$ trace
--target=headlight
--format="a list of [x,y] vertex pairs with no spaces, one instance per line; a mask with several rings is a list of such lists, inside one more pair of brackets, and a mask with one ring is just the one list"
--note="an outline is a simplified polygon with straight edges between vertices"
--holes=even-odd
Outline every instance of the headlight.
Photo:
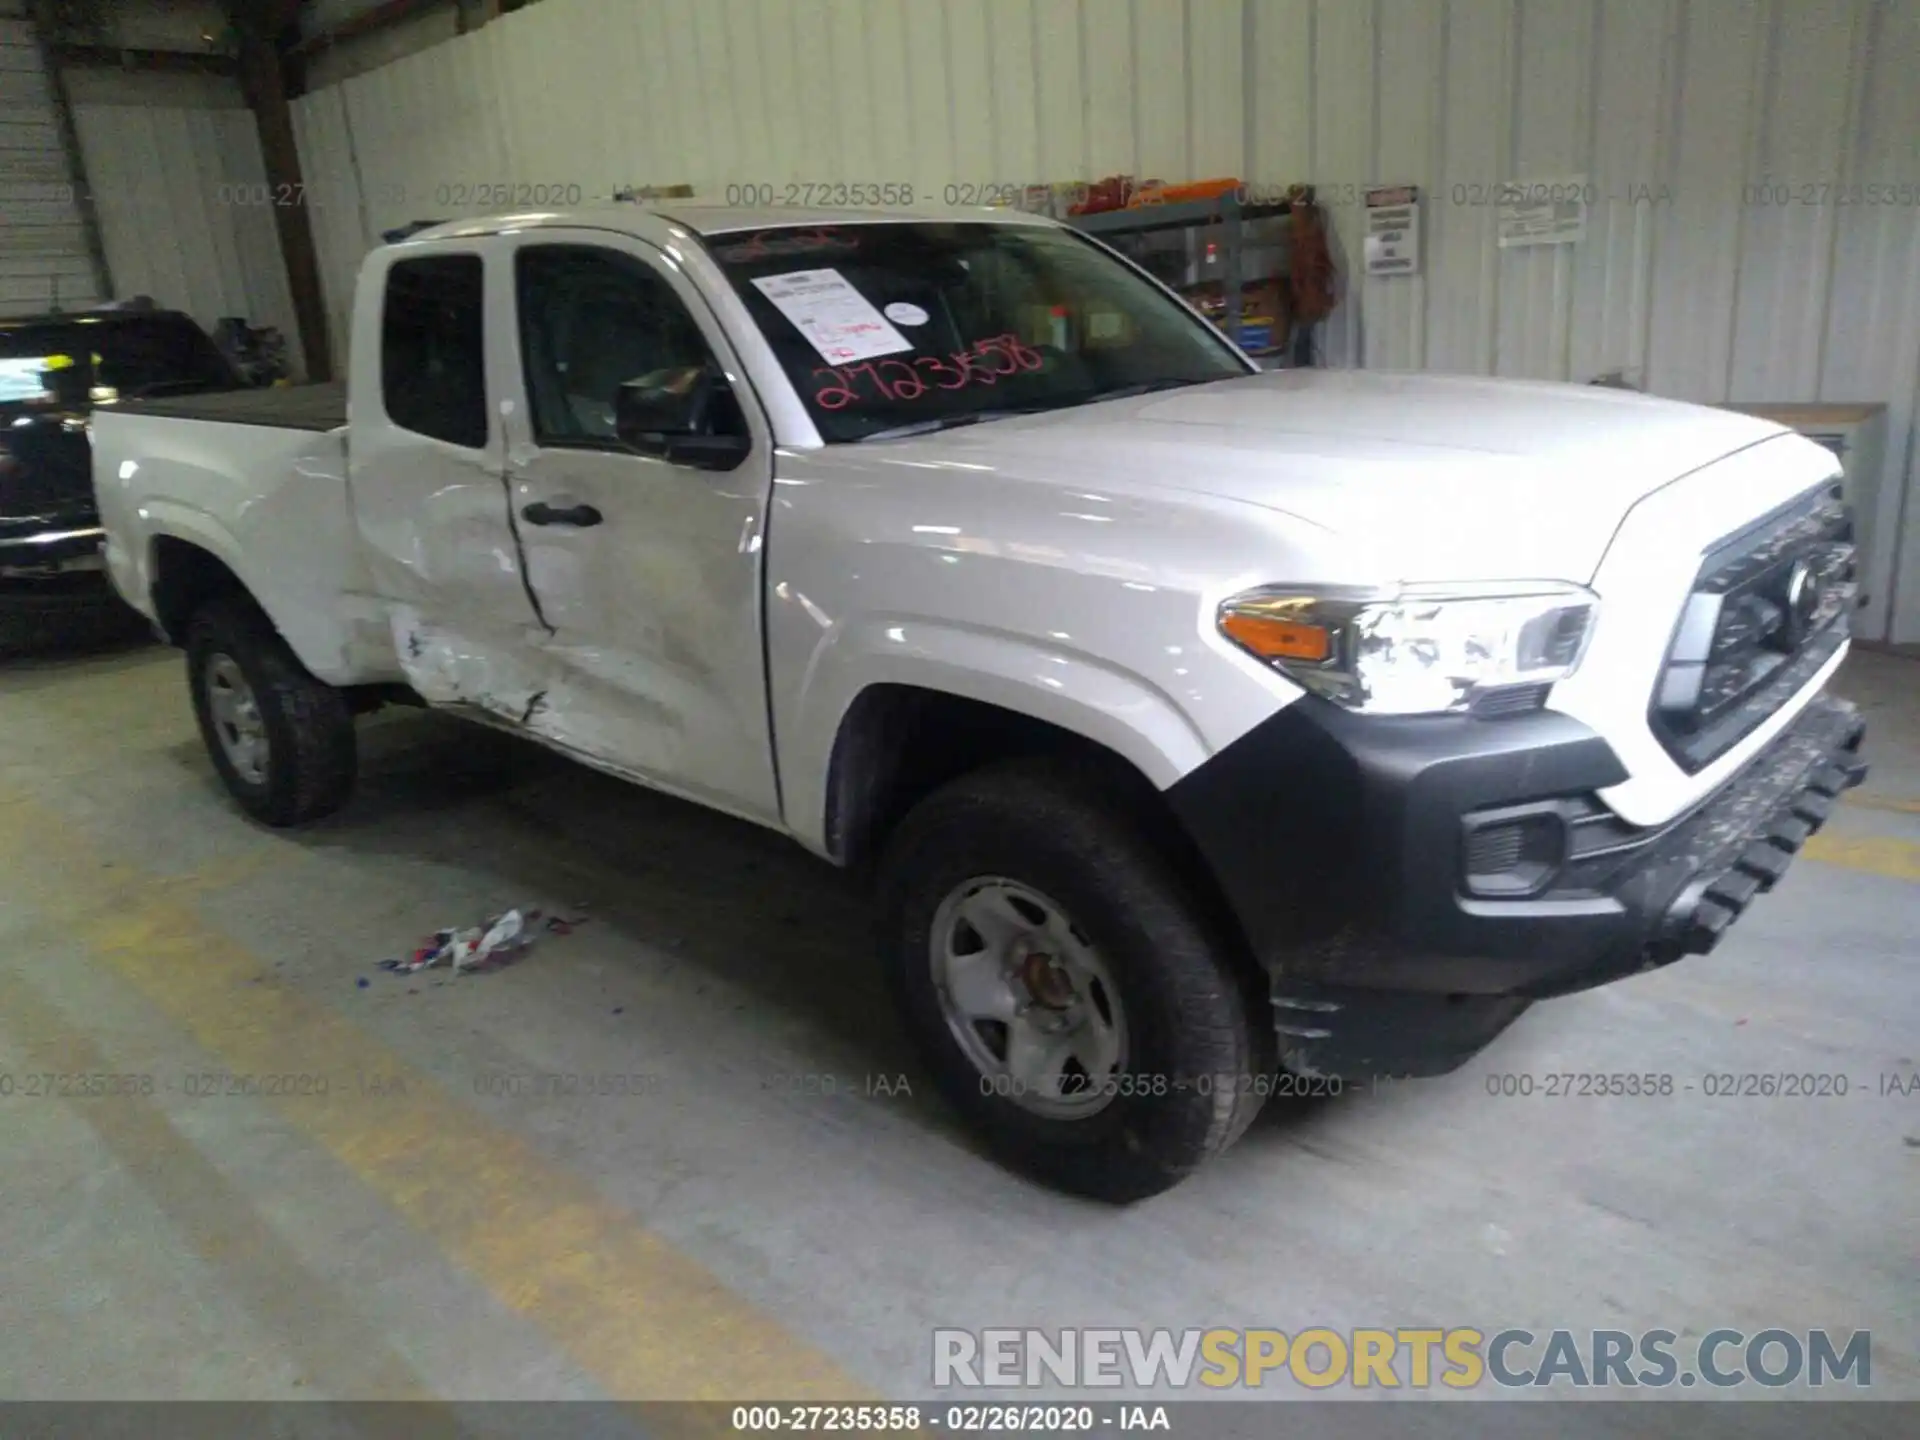
[[1354,711],[1384,714],[1429,714],[1475,710],[1493,714],[1539,708],[1548,685],[1575,670],[1590,634],[1598,603],[1593,593],[1573,585],[1543,584],[1480,589],[1411,587],[1388,593],[1324,588],[1266,587],[1231,598],[1221,606],[1216,620],[1222,635],[1309,689]]

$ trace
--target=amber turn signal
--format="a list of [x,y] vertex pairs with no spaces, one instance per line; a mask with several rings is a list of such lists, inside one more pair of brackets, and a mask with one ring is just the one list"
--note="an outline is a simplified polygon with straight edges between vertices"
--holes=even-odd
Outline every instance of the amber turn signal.
[[1332,632],[1323,627],[1245,611],[1228,611],[1220,617],[1220,628],[1225,635],[1261,658],[1319,662],[1327,660],[1334,653]]

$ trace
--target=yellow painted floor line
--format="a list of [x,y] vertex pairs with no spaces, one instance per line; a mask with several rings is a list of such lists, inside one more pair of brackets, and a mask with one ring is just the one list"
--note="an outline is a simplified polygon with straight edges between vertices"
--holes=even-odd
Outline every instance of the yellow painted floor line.
[[1901,813],[1920,814],[1920,799],[1910,799],[1855,790],[1845,794],[1843,803],[1861,808]]
[[[297,1359],[311,1394],[369,1400],[427,1400],[434,1394],[402,1356],[380,1336],[369,1332],[366,1317],[354,1300],[308,1266],[235,1187],[173,1124],[157,1100],[136,1093],[78,1100],[70,1110],[90,1128],[193,1253],[217,1273],[224,1288],[240,1299],[252,1321]],[[25,980],[0,968],[0,1027],[39,1073],[61,1075],[111,1074],[120,1069]],[[415,1407],[412,1415],[428,1428],[453,1435],[449,1412]]]
[[1877,837],[1842,837],[1827,831],[1809,838],[1801,854],[1813,860],[1901,880],[1920,881],[1920,843],[1893,838]]
[[72,916],[67,933],[88,958],[103,961],[235,1074],[326,1074],[328,1094],[275,1097],[270,1103],[510,1308],[537,1325],[616,1398],[863,1398],[863,1389],[833,1363],[574,1175],[462,1102],[327,1005],[279,985],[253,952],[201,920],[182,897],[195,891],[93,847],[67,822],[27,795],[0,791],[0,869],[49,916]]

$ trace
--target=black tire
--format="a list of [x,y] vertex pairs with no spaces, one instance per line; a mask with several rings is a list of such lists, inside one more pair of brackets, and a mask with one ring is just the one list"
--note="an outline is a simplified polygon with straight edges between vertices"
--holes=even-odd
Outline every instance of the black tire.
[[[308,673],[262,611],[248,599],[232,597],[209,603],[193,616],[186,633],[188,676],[195,712],[208,753],[226,788],[251,816],[271,826],[286,827],[321,818],[339,809],[351,794],[358,762],[353,716],[343,694]],[[209,663],[220,654],[233,660],[252,691],[267,735],[268,755],[260,784],[237,772],[216,732],[209,702],[207,678]]]
[[[1168,1189],[1236,1140],[1259,1112],[1277,1048],[1245,973],[1194,893],[1146,836],[1146,828],[1091,777],[1047,762],[1015,761],[963,776],[919,803],[890,837],[879,869],[881,942],[898,1004],[941,1092],[1007,1164],[1062,1190],[1113,1203],[1133,1202]],[[937,909],[954,889],[979,876],[1006,877],[1056,900],[1091,939],[1120,993],[1129,1028],[1125,1087],[1091,1116],[1066,1119],[1034,1114],[994,1089],[948,1028],[928,948]]]

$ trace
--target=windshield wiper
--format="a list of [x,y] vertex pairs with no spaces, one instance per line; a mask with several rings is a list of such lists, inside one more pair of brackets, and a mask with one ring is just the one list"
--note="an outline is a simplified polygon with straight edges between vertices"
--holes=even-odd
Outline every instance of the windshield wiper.
[[1163,377],[1125,386],[1029,407],[993,409],[949,415],[880,430],[862,437],[859,442],[905,438],[932,433],[974,423],[1048,412],[1057,409],[1115,399],[1129,398],[1157,391],[1206,383],[1185,377]]
[[1130,398],[1158,391],[1206,383],[1202,381],[1183,377],[1164,377],[1111,389],[1094,392],[1073,402],[1077,404],[1097,403],[1103,401]]
[[1032,409],[991,409],[947,415],[880,430],[861,437],[858,443],[880,440],[908,438],[981,422],[1003,419],[1037,412]]

